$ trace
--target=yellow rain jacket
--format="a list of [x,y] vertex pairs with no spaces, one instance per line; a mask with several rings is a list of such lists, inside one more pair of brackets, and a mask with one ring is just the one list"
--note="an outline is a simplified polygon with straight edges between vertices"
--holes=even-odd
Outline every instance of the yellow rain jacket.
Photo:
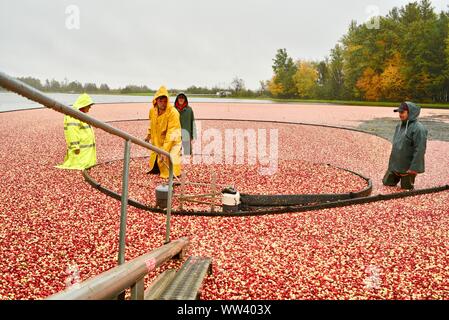
[[[158,110],[156,100],[158,97],[165,96],[169,99],[168,91],[163,85],[157,92],[153,100],[153,107],[150,109],[149,116],[150,123],[148,132],[151,136],[151,144],[170,153],[174,162],[174,176],[179,176],[181,173],[181,148],[182,144],[181,137],[181,132],[180,117],[178,112],[168,100],[166,111],[162,114],[158,116]],[[158,154],[152,151],[150,155],[150,170],[152,170],[155,164],[156,158],[157,158],[160,171],[160,177],[166,179],[169,177],[168,161],[165,163]]]
[[[66,115],[64,118],[64,132],[67,145],[67,152],[63,164],[56,166],[57,168],[64,169],[68,169],[81,170],[89,168],[96,164],[96,153],[95,138],[93,128],[89,125],[81,121],[70,116]],[[86,94],[81,94],[72,107],[79,110],[84,107],[92,105],[93,102],[90,96]],[[75,150],[80,150],[79,154],[75,154]]]

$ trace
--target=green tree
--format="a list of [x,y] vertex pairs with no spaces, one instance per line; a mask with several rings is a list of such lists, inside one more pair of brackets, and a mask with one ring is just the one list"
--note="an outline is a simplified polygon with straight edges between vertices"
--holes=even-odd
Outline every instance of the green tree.
[[369,34],[368,29],[362,26],[358,26],[356,21],[352,21],[350,25],[348,33],[342,38],[342,45],[344,49],[342,53],[344,62],[343,67],[343,74],[345,75],[344,82],[344,95],[346,99],[361,98],[361,94],[357,87],[357,83],[367,68],[370,67],[368,55],[370,55],[368,48],[364,43],[370,43],[370,39],[365,39],[365,34]]
[[245,84],[244,80],[238,77],[235,77],[232,81],[230,86],[235,95],[242,95],[243,91],[245,91]]
[[82,93],[83,91],[83,87],[81,83],[76,81],[71,81],[67,86],[67,92],[72,93]]
[[282,98],[290,98],[296,96],[296,89],[295,84],[293,78],[297,70],[296,66],[292,58],[288,56],[286,49],[278,49],[277,53],[273,61],[272,67],[274,72],[274,76],[271,81],[275,81],[269,87],[276,90],[270,90],[273,95],[278,96]]
[[259,87],[258,94],[260,96],[268,96],[269,94],[269,81],[265,81],[261,80],[263,81],[259,81],[260,89]]
[[101,84],[99,90],[100,92],[104,93],[108,93],[110,90],[109,86],[106,84]]
[[97,85],[94,83],[85,83],[83,89],[85,92],[90,93],[97,93],[98,91]]
[[433,75],[433,70],[438,63],[435,60],[436,46],[435,41],[437,37],[435,26],[437,17],[430,5],[430,1],[424,0],[420,4],[415,2],[407,5],[400,10],[401,14],[401,28],[402,32],[401,51],[406,61],[406,65],[407,91],[413,94],[413,98],[421,100],[428,98],[431,94],[431,90],[430,86]]
[[[393,8],[387,16],[380,18],[381,29],[377,30],[370,29],[353,21],[350,26],[348,32],[341,40],[343,51],[344,63],[343,67],[345,94],[346,98],[355,99],[370,97],[370,99],[401,99],[399,93],[402,92],[402,96],[421,101],[447,101],[447,73],[443,70],[448,70],[447,56],[445,40],[448,36],[448,13],[436,14],[429,0],[423,0],[419,2],[412,2],[400,8]],[[380,88],[372,82],[374,78],[382,82]],[[400,64],[396,65],[391,61],[398,61],[400,56]]]
[[342,99],[344,96],[344,64],[343,49],[338,43],[331,51],[331,58],[329,66],[329,74],[328,85],[330,92],[330,98],[335,99]]
[[325,60],[321,61],[316,64],[317,75],[318,75],[316,90],[316,97],[323,99],[331,99],[332,95],[330,85],[330,77],[329,62],[327,57]]
[[43,88],[43,86],[40,80],[36,78],[30,77],[18,77],[18,80],[22,81],[27,84],[33,87],[38,90],[42,90]]

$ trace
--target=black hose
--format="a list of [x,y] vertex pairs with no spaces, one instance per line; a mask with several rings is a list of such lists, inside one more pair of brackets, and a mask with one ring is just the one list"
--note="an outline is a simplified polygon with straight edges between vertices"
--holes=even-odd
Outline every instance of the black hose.
[[[274,206],[270,208],[258,209],[254,209],[254,207],[249,207],[241,206],[240,211],[231,213],[225,212],[193,211],[186,210],[180,211],[173,210],[171,214],[183,216],[220,216],[224,217],[245,216],[252,216],[287,213],[296,213],[310,211],[316,211],[326,209],[356,205],[389,200],[416,196],[421,195],[441,192],[449,190],[449,185],[443,185],[445,186],[403,192],[384,195],[380,194],[375,196],[351,199],[301,206],[286,206],[278,207]],[[83,175],[86,181],[96,189],[105,194],[117,200],[121,201],[121,195],[102,186],[97,182],[88,174],[88,170],[84,170]],[[155,207],[151,207],[132,199],[128,199],[128,204],[139,209],[156,213],[165,213],[165,210]]]
[[[368,185],[363,191],[340,194],[308,194],[286,195],[257,195],[241,194],[241,201],[243,206],[250,207],[272,207],[305,205],[314,203],[333,202],[370,196],[373,187],[371,179],[367,178],[360,174],[344,168],[336,167],[337,168],[348,172],[358,176],[365,180]],[[332,166],[329,163],[328,166]]]
[[[449,185],[417,190],[408,191],[383,195],[369,196],[372,191],[372,183],[371,179],[365,177],[360,174],[344,168],[338,168],[354,174],[362,178],[368,182],[368,187],[359,192],[343,194],[289,195],[253,195],[241,194],[242,203],[239,208],[239,212],[217,212],[186,210],[180,211],[173,210],[171,214],[183,216],[220,216],[225,217],[248,216],[289,213],[296,213],[357,205],[389,200],[416,196],[419,195],[437,193],[449,190]],[[259,122],[314,126],[339,129],[359,132],[371,135],[375,135],[374,134],[355,129],[333,126],[314,124],[275,121],[259,120],[219,119],[196,119],[198,120]],[[89,175],[89,169],[83,171],[83,175],[86,181],[97,190],[117,200],[121,200],[121,195],[107,188],[102,186]],[[132,199],[128,199],[128,204],[140,209],[156,213],[164,213],[167,211],[160,208],[148,206]],[[111,122],[146,121],[146,119],[134,119],[130,120],[124,120],[108,121]],[[105,164],[118,160],[112,160],[104,163]],[[377,136],[386,140],[384,137]]]

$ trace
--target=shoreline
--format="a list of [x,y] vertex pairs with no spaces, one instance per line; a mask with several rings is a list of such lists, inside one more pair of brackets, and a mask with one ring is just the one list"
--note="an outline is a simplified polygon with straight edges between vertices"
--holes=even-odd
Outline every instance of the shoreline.
[[[213,95],[201,94],[187,94],[191,103],[219,103],[242,104],[262,104],[266,105],[270,104],[285,105],[300,105],[323,106],[337,106],[360,107],[393,108],[398,106],[399,102],[392,102],[352,101],[339,100],[287,99],[279,99],[267,97],[218,97]],[[96,104],[127,104],[150,103],[153,95],[134,93],[135,94],[95,93],[89,93],[94,97],[121,97],[123,101],[102,101]],[[417,103],[422,109],[443,110],[449,110],[449,104]],[[3,103],[0,99],[0,113],[12,111],[28,110],[33,109],[40,109],[38,105],[31,107],[14,109],[14,107],[5,107],[1,104],[7,105],[8,102]],[[46,94],[53,95],[66,95],[75,96],[79,93],[46,92]],[[12,92],[6,91],[0,91],[0,98],[2,93],[13,94]],[[26,103],[30,104],[34,104],[34,102],[28,100]],[[135,101],[141,99],[148,99],[148,101]],[[17,104],[17,101],[12,101],[11,104]],[[174,95],[171,95],[171,100],[174,100]],[[129,96],[129,100],[124,100]],[[4,108],[7,110],[2,110]]]

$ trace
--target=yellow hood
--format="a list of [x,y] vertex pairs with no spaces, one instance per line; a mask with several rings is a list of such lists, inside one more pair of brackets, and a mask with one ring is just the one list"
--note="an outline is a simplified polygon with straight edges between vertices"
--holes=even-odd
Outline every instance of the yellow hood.
[[167,105],[167,109],[173,106],[170,104],[170,100],[168,91],[165,86],[161,86],[158,90],[154,96],[153,101],[153,106],[156,107],[156,99],[162,96],[166,96],[168,100]]
[[80,95],[76,101],[73,105],[73,109],[74,108],[78,110],[83,108],[94,104],[93,100],[91,98],[88,94],[84,93],[85,94]]

